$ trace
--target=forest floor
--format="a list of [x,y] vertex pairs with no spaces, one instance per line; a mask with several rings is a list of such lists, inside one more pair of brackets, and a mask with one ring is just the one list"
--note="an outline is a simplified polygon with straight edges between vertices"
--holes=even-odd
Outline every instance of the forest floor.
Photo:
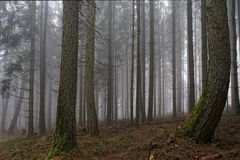
[[[179,125],[180,121],[162,121],[145,124],[138,129],[134,127],[123,127],[124,125],[118,125],[122,127],[114,128],[102,128],[100,136],[96,137],[91,137],[85,134],[84,129],[79,129],[78,136],[78,143],[79,149],[71,153],[61,155],[52,159],[57,160],[81,160],[79,159],[88,160],[146,160],[149,155],[149,148],[152,148],[151,153],[155,160],[192,160],[196,159],[203,160],[216,160],[220,159],[233,160],[240,160],[240,116],[224,115],[216,132],[216,136],[212,143],[208,144],[195,144],[192,140],[184,138],[175,138],[174,136],[176,129]],[[51,146],[52,135],[41,137],[36,137],[29,139],[21,137],[14,140],[5,141],[0,143],[0,160],[29,160],[46,159],[49,150]]]

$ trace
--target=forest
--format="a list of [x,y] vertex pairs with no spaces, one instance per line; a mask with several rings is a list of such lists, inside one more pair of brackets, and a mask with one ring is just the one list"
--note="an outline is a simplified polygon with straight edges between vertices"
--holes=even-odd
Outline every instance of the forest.
[[240,160],[240,102],[239,89],[240,31],[240,0],[68,0],[61,1],[0,1],[0,160],[151,160]]

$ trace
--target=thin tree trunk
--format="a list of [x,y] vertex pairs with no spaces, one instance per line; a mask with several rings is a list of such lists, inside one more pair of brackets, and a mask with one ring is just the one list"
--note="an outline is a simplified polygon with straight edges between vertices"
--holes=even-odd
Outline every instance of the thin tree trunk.
[[113,114],[112,116],[113,106],[113,72],[112,55],[112,1],[109,1],[108,8],[109,6],[109,13],[108,30],[108,37],[109,35],[108,42],[108,93],[107,110],[107,126],[111,125],[112,124]]
[[187,0],[187,28],[188,46],[188,79],[189,85],[188,100],[188,104],[189,112],[191,112],[195,105],[195,97],[194,74],[194,68],[193,51],[193,33],[192,16],[192,0]]
[[42,36],[41,46],[40,57],[40,102],[39,119],[39,130],[41,135],[45,134],[46,130],[45,115],[45,97],[46,79],[46,47],[47,35],[47,31],[48,7],[48,1],[46,1],[45,4],[45,9],[44,22]]
[[132,46],[131,61],[131,89],[130,93],[131,91],[130,96],[130,115],[131,125],[133,125],[133,111],[134,95],[133,97],[134,93],[134,85],[133,87],[134,83],[134,42],[135,36],[134,31],[135,25],[134,21],[135,23],[135,0],[133,0],[132,3],[132,12],[133,10],[132,17],[132,44],[131,48]]
[[173,117],[176,117],[177,113],[176,106],[176,2],[174,1],[172,1],[172,78],[173,76],[172,83],[172,89],[173,97],[172,95],[173,109]]
[[139,128],[139,118],[140,114],[141,100],[141,67],[140,62],[141,64],[140,46],[140,1],[137,1],[137,74],[136,79],[137,77],[136,92],[136,127]]
[[96,110],[94,92],[94,61],[95,41],[95,13],[96,15],[95,6],[96,8],[95,0],[90,0],[88,3],[88,14],[89,24],[87,32],[87,51],[86,58],[85,87],[85,94],[87,105],[87,121],[88,131],[91,136],[94,136],[99,135],[98,122]]
[[37,2],[33,1],[31,3],[31,29],[31,45],[30,64],[29,87],[29,105],[28,128],[28,136],[32,136],[34,132],[33,116],[34,100],[34,76],[35,58],[35,31],[36,25],[35,27],[36,15],[36,3]]
[[151,0],[150,3],[150,58],[149,79],[149,96],[148,113],[148,121],[152,121],[153,119],[153,111],[154,89],[153,91],[154,83],[154,5],[155,1],[153,0]]

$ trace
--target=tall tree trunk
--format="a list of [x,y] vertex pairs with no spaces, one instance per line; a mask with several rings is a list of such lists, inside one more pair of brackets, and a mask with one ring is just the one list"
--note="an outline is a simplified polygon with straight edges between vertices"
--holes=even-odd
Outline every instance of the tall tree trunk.
[[208,61],[207,48],[207,41],[206,20],[206,0],[201,0],[201,26],[202,30],[201,28],[202,40],[202,52],[201,56],[202,60],[202,87],[203,87],[207,79],[207,65]]
[[45,97],[46,79],[46,50],[47,32],[47,28],[48,10],[48,1],[46,1],[45,4],[45,9],[44,14],[45,12],[44,19],[43,32],[41,32],[42,36],[40,56],[40,102],[39,119],[39,130],[41,135],[45,134],[46,130],[45,115]]
[[108,126],[112,124],[113,114],[112,116],[113,106],[113,72],[112,55],[112,1],[109,1],[108,8],[109,6],[109,12],[108,31],[108,63],[108,92],[107,109],[107,126]]
[[187,28],[188,46],[188,79],[189,85],[188,100],[188,104],[189,112],[191,112],[194,107],[195,103],[195,97],[194,74],[194,68],[193,51],[193,33],[192,16],[192,0],[187,0]]
[[15,108],[15,112],[14,113],[13,118],[10,125],[8,130],[8,134],[11,135],[14,133],[14,130],[16,127],[17,122],[19,114],[21,110],[22,104],[24,97],[24,92],[26,85],[26,78],[23,78],[21,86],[21,89],[17,102],[14,107]]
[[204,143],[208,142],[213,138],[215,130],[221,118],[224,109],[228,91],[229,86],[230,70],[231,59],[230,54],[230,50],[229,33],[227,11],[226,0],[212,0],[207,2],[207,34],[209,57],[209,66],[208,64],[209,72],[207,82],[204,87],[203,92],[198,103],[194,109],[191,116],[186,120],[184,125],[180,133],[185,136],[194,138],[196,142]]
[[162,49],[162,63],[163,61],[162,68],[162,82],[163,80],[162,85],[162,94],[163,92],[162,97],[162,114],[165,115],[165,62],[166,64],[165,59],[165,26],[164,24],[166,23],[162,22],[162,39],[161,43]]
[[173,110],[173,115],[175,118],[177,114],[176,109],[176,1],[172,1],[172,78],[173,76],[172,83],[172,90],[173,96],[172,94]]
[[88,12],[89,26],[87,32],[87,51],[86,58],[85,87],[85,94],[87,105],[87,121],[88,131],[91,136],[94,136],[99,135],[98,122],[96,111],[95,101],[94,92],[94,61],[95,41],[95,14],[96,14],[95,10],[96,4],[95,5],[95,0],[90,0],[88,3]]
[[179,49],[178,47],[177,64],[177,86],[178,84],[177,89],[177,98],[176,102],[178,111],[177,115],[178,113],[178,115],[182,114],[182,97],[183,99],[182,92],[182,47],[183,49],[182,45],[183,41],[182,43],[182,23],[181,19],[182,15],[181,12],[182,14],[182,8],[180,7],[180,3],[178,3],[179,8],[178,11],[179,11],[178,16],[178,33],[179,33],[178,38],[178,42],[179,46],[178,44]]
[[34,100],[34,76],[35,58],[35,31],[36,25],[35,27],[36,15],[36,3],[37,2],[33,1],[31,3],[30,9],[31,7],[31,29],[31,43],[30,66],[29,84],[29,108],[28,125],[28,136],[32,136],[34,132],[33,116]]
[[136,127],[139,128],[139,121],[141,101],[141,64],[140,66],[141,61],[140,46],[140,1],[137,1],[137,73],[136,77],[137,81],[136,88]]
[[135,0],[133,0],[132,3],[132,12],[133,10],[132,17],[132,44],[131,48],[132,46],[131,61],[131,89],[130,93],[131,91],[130,96],[130,115],[131,125],[133,125],[133,111],[134,95],[134,85],[133,87],[134,83],[134,50],[135,36],[134,31],[135,25],[134,21],[135,23]]
[[77,79],[78,44],[78,34],[79,12],[79,1],[63,1],[63,25],[62,44],[61,67],[60,75],[59,92],[58,98],[57,111],[56,126],[53,139],[53,147],[49,153],[49,157],[51,157],[61,153],[62,152],[68,152],[77,147],[76,136],[76,118],[75,114],[76,106]]
[[228,1],[229,13],[229,21],[230,33],[231,51],[231,99],[232,107],[234,112],[240,114],[239,95],[238,88],[238,84],[237,61],[237,55],[236,44],[237,40],[236,35],[236,29],[235,12],[235,0],[231,1]]
[[141,58],[141,74],[142,78],[141,93],[141,111],[142,121],[143,123],[146,119],[146,111],[145,107],[146,97],[145,93],[146,89],[145,84],[145,77],[146,63],[145,58],[146,60],[146,32],[145,25],[146,21],[145,14],[146,16],[145,7],[145,0],[142,0],[141,3],[142,3],[140,11],[141,13],[141,21],[140,19],[141,25],[141,29],[140,27],[141,33],[140,32],[141,36],[141,52],[140,50]]
[[151,0],[150,3],[150,58],[149,79],[149,96],[148,113],[148,121],[152,121],[153,119],[153,105],[154,95],[153,90],[154,84],[154,0]]

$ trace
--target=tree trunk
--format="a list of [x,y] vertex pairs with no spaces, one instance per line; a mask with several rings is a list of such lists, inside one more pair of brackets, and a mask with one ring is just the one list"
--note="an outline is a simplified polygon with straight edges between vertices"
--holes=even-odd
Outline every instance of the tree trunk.
[[88,3],[88,17],[89,21],[87,33],[87,51],[86,58],[85,87],[85,94],[87,106],[87,121],[88,131],[91,136],[94,136],[99,135],[98,122],[96,111],[95,101],[94,92],[94,60],[95,40],[95,14],[96,14],[95,10],[96,4],[95,5],[95,0],[90,0]]
[[176,3],[174,0],[172,3],[172,78],[173,76],[172,83],[172,90],[173,96],[172,94],[173,110],[173,117],[176,117],[177,114],[176,109]]
[[48,128],[50,132],[52,129],[52,81],[50,78],[49,86],[49,90],[48,105]]
[[53,147],[49,153],[49,157],[51,157],[59,154],[62,152],[68,152],[77,147],[76,136],[76,118],[75,114],[76,104],[77,80],[78,45],[78,34],[79,12],[79,1],[63,1],[63,25],[62,44],[61,67],[60,74],[59,93],[58,98],[57,111],[56,126],[53,139]]
[[108,31],[108,63],[108,92],[107,109],[107,126],[108,126],[112,124],[113,114],[112,116],[113,106],[113,72],[112,55],[112,1],[109,1],[108,8],[109,6],[109,12]]
[[142,3],[140,11],[141,13],[141,21],[140,19],[141,25],[141,37],[141,52],[140,50],[141,58],[141,74],[142,78],[141,93],[141,111],[142,121],[143,123],[146,119],[146,111],[145,107],[146,97],[145,93],[146,89],[145,84],[145,77],[146,63],[145,58],[146,60],[146,32],[145,25],[146,21],[145,14],[146,16],[145,7],[145,0],[142,0],[141,3]]
[[206,85],[204,87],[203,92],[198,103],[194,109],[191,116],[186,120],[184,125],[179,133],[185,136],[189,137],[194,138],[196,142],[204,143],[208,142],[213,138],[216,127],[221,118],[224,109],[228,91],[230,74],[230,66],[231,62],[230,53],[230,49],[228,21],[227,12],[226,1],[218,0],[212,0],[207,2],[207,6],[208,10],[207,15],[207,34],[209,57],[209,73]]
[[202,56],[201,54],[202,62],[202,87],[203,87],[207,79],[207,65],[208,61],[207,48],[207,41],[206,20],[206,0],[201,0],[201,26],[202,30],[201,28],[202,40]]
[[194,74],[194,68],[193,51],[193,33],[192,16],[192,0],[187,0],[187,28],[188,46],[188,79],[189,85],[188,100],[188,104],[189,112],[191,112],[194,107],[195,103],[195,97]]
[[36,15],[36,2],[34,1],[32,1],[31,5],[30,9],[31,8],[31,42],[30,66],[29,85],[29,108],[28,131],[28,136],[32,136],[34,132],[33,117],[34,99],[34,76],[35,58],[35,31],[36,25],[35,27]]
[[131,61],[131,84],[130,88],[131,86],[130,101],[130,115],[131,125],[133,125],[133,111],[134,95],[133,97],[134,93],[134,85],[133,87],[134,83],[134,50],[135,36],[134,32],[135,22],[134,24],[135,20],[135,0],[133,0],[132,3],[132,12],[133,10],[132,17],[132,44],[131,48],[132,46]]
[[238,88],[238,84],[237,61],[237,55],[236,44],[237,40],[236,35],[236,29],[235,12],[235,0],[231,1],[228,1],[229,6],[228,4],[229,10],[228,9],[229,14],[229,21],[230,33],[231,51],[231,98],[232,108],[235,113],[240,114],[239,95]]
[[1,128],[1,133],[4,134],[6,133],[6,128],[5,127],[6,123],[6,119],[8,107],[9,97],[9,93],[7,93],[3,96],[2,101],[3,101],[2,105],[3,103],[2,109],[3,107],[2,112]]
[[24,77],[22,81],[21,89],[17,102],[14,107],[15,108],[15,112],[14,113],[13,118],[10,125],[8,130],[8,134],[11,135],[14,133],[14,130],[16,127],[17,122],[19,114],[21,110],[22,104],[24,97],[24,92],[26,85],[26,80]]
[[45,4],[45,12],[44,19],[43,32],[41,32],[42,36],[41,40],[40,62],[40,102],[39,119],[39,130],[41,135],[45,134],[46,130],[45,115],[45,97],[46,79],[46,45],[47,35],[47,31],[48,7],[48,1],[46,1]]
[[148,115],[148,121],[152,121],[153,119],[153,105],[154,95],[153,90],[154,84],[154,0],[151,0],[150,3],[150,58],[149,79],[149,94]]
[[137,1],[137,74],[136,79],[137,77],[136,92],[136,127],[139,128],[139,118],[140,114],[141,100],[141,64],[140,66],[141,61],[140,46],[140,1]]

